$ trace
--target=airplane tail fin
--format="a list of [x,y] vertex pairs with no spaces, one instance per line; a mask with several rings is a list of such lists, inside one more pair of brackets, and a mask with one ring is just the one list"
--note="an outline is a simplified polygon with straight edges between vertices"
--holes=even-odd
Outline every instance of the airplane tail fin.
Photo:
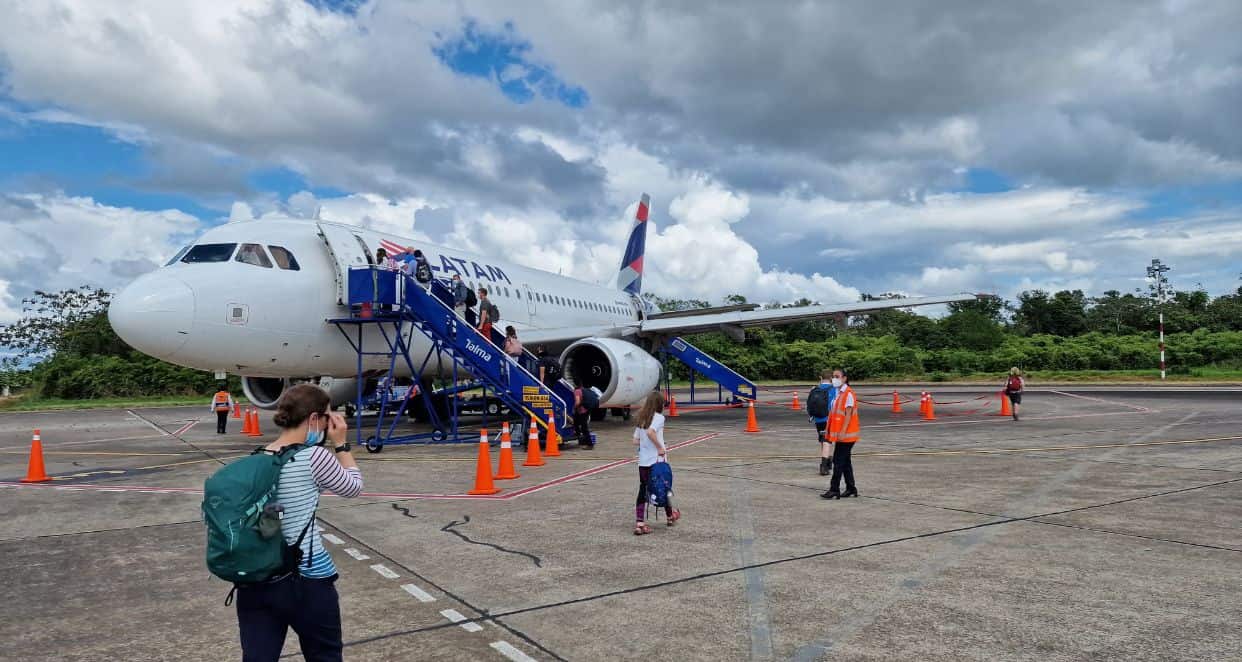
[[645,241],[649,208],[649,197],[645,192],[640,200],[635,218],[635,223],[629,236],[620,267],[617,283],[618,288],[632,295],[641,295],[642,279],[645,250]]

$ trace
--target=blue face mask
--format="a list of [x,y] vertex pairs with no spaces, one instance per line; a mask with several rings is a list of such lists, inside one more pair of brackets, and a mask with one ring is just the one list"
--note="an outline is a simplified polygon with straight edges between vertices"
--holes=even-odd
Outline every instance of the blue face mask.
[[305,443],[308,445],[318,445],[324,440],[324,430],[318,430],[308,429],[307,438]]

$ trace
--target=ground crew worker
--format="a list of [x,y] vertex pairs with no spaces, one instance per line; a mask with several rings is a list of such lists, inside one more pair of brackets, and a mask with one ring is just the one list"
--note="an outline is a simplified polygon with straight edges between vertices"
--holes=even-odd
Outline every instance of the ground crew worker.
[[222,383],[212,399],[211,409],[216,413],[217,419],[217,434],[225,434],[227,422],[230,411],[234,408],[235,404],[230,394],[225,388],[225,384]]
[[[860,424],[855,395],[843,370],[834,370],[832,382],[837,389],[837,394],[829,420],[829,440],[834,443],[833,467],[829,490],[821,495],[824,499],[834,499],[858,496],[854,479],[851,456],[853,446],[858,441]],[[845,480],[846,490],[843,494],[839,489],[842,476]]]

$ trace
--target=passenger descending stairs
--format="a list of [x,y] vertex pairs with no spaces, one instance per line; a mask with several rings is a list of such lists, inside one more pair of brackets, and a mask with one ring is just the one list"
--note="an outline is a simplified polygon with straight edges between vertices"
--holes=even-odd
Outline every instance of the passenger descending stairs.
[[449,290],[440,281],[433,281],[431,291],[425,290],[410,276],[403,276],[403,296],[399,314],[428,337],[440,345],[443,351],[508,405],[513,412],[522,412],[525,418],[533,417],[544,425],[555,422],[559,431],[566,429],[570,423],[565,401],[546,387],[533,375],[504,353],[501,348],[458,316],[444,301],[451,301]]
[[755,384],[680,337],[673,337],[662,347],[662,351],[684,363],[693,370],[719,385],[734,395],[735,399],[754,401],[757,397],[757,389]]

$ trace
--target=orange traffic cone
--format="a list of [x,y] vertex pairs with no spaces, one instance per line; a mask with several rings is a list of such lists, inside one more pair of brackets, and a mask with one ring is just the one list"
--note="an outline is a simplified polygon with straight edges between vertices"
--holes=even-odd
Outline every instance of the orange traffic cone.
[[263,435],[260,429],[260,417],[258,409],[253,409],[251,416],[251,430],[247,436],[258,437]]
[[53,479],[46,473],[41,442],[41,435],[39,429],[34,429],[32,437],[32,444],[29,459],[27,475],[19,482],[26,483],[34,483],[47,482]]
[[240,405],[240,404],[235,401],[233,411],[231,418],[236,419],[241,419],[242,415]]
[[922,392],[920,397],[919,412],[920,415],[925,417],[927,412],[928,392]]
[[1000,391],[1001,405],[999,416],[1004,416],[1008,417],[1012,415],[1011,403],[1005,391]]
[[902,410],[898,391],[895,390],[893,393],[893,398],[891,410],[892,413],[902,413]]
[[532,415],[526,449],[527,453],[526,461],[521,466],[543,466],[545,463],[541,456],[539,435],[538,430],[538,423],[536,418]]
[[554,413],[550,410],[547,413],[547,418],[549,422],[545,445],[544,455],[551,457],[556,457],[560,456],[559,447],[559,436]]
[[754,401],[750,401],[748,408],[748,415],[747,424],[744,432],[749,433],[757,433],[762,432],[758,426],[755,411],[755,405]]
[[244,415],[242,427],[240,433],[247,436],[250,436],[252,429],[252,419],[251,415],[252,411],[248,406]]
[[498,493],[501,489],[494,487],[490,459],[490,453],[487,430],[483,428],[480,433],[480,439],[476,467],[475,487],[466,494],[473,495],[489,495]]
[[935,420],[936,418],[934,410],[934,397],[928,393],[926,407],[923,418],[925,420]]
[[669,404],[668,417],[678,417],[679,415],[677,410],[676,401],[674,396],[670,394],[669,399]]
[[509,424],[506,420],[502,425],[499,465],[498,471],[495,477],[498,480],[514,479],[521,476],[515,472],[514,461],[511,443],[510,428]]
[[793,395],[792,401],[790,405],[790,410],[797,411],[801,409],[799,401],[797,392],[795,391]]

